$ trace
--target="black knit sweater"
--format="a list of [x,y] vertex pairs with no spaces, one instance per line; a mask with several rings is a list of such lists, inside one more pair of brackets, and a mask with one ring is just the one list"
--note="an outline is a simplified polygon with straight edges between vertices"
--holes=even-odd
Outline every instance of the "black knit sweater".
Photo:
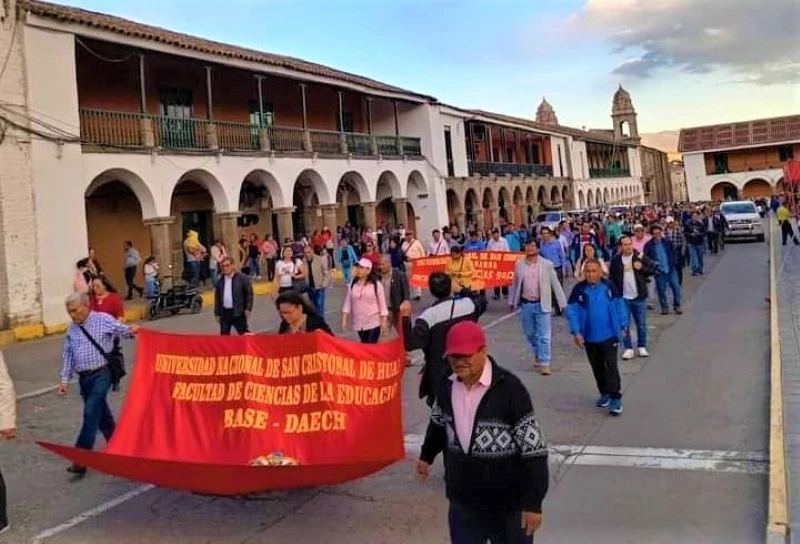
[[516,376],[499,366],[490,358],[492,369],[491,385],[478,406],[469,451],[464,452],[455,430],[451,398],[452,380],[445,380],[441,383],[437,400],[433,407],[420,458],[430,464],[441,451],[444,455],[445,477],[448,500],[484,511],[511,512],[522,511],[539,512],[549,484],[548,451],[541,429],[535,418],[529,393]]

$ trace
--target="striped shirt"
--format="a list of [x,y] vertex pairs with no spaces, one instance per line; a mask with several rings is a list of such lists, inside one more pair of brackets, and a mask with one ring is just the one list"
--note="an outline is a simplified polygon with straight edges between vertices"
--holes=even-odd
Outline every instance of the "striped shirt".
[[[80,373],[98,369],[106,365],[107,361],[81,330],[78,324],[72,323],[67,331],[62,357],[61,376],[62,383],[68,383],[75,373]],[[114,346],[114,338],[119,337],[133,338],[133,334],[128,326],[118,322],[111,316],[104,313],[91,311],[82,325],[106,353],[110,353]]]

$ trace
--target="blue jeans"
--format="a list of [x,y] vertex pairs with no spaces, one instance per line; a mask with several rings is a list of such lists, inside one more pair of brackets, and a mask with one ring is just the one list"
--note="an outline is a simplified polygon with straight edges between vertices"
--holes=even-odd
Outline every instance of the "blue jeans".
[[260,274],[259,262],[259,258],[250,256],[248,260],[249,271],[251,276],[259,276]]
[[156,297],[159,290],[158,283],[155,277],[147,277],[145,281],[145,296],[150,299]]
[[201,261],[188,261],[187,266],[189,271],[190,281],[192,285],[198,285],[200,281],[201,265]]
[[221,274],[219,270],[219,268],[211,268],[210,271],[212,286],[216,287],[217,283],[218,283],[220,278],[221,278]]
[[[636,299],[632,300],[624,299],[633,322],[635,322],[637,335],[637,347],[641,348],[645,348],[647,344],[647,325],[646,321],[647,313],[647,303],[646,299]],[[623,336],[623,345],[626,350],[633,348],[630,327]]]
[[448,517],[450,536],[452,544],[485,544],[489,539],[492,543],[505,544],[533,544],[533,536],[527,536],[521,526],[521,512],[483,512],[467,506],[452,502],[449,507]]
[[310,289],[308,292],[309,297],[315,308],[317,312],[320,316],[324,316],[325,312],[326,290],[324,289]]
[[688,249],[692,271],[693,275],[694,274],[702,273],[704,265],[703,259],[704,253],[704,246],[701,244],[689,244]]
[[345,285],[349,286],[351,284],[352,280],[352,272],[353,268],[352,265],[347,266],[343,265],[342,264],[341,270],[342,268],[342,272],[344,279]]
[[681,288],[678,275],[677,270],[673,268],[668,273],[660,274],[655,277],[657,292],[660,306],[662,311],[667,311],[669,307],[667,303],[667,286],[672,291],[673,299],[673,307],[677,309],[681,307]]
[[88,450],[93,450],[98,430],[102,433],[108,443],[111,438],[115,429],[115,421],[107,401],[107,396],[111,386],[111,374],[107,367],[89,376],[79,378],[79,387],[84,406],[82,426],[75,447]]
[[552,315],[543,311],[540,303],[523,303],[520,308],[523,333],[528,341],[539,363],[545,366],[549,365],[551,360],[551,347]]

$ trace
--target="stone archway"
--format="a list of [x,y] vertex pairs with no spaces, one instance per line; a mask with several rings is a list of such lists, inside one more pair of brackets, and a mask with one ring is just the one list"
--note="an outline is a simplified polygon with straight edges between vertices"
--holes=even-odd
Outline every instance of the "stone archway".
[[498,192],[498,215],[501,220],[507,223],[513,221],[511,206],[512,208],[512,200],[508,190],[506,187],[501,187]]
[[562,206],[566,207],[570,199],[569,198],[569,190],[567,186],[564,186],[561,191],[561,198]]
[[583,191],[579,190],[578,193],[578,209],[583,210],[586,208],[586,204],[584,195]]
[[423,217],[417,215],[417,210],[425,209],[425,201],[428,197],[429,189],[425,178],[418,170],[412,170],[407,179],[406,190],[408,223],[410,228],[417,231],[417,219]]
[[[99,262],[106,264],[105,272],[110,282],[125,296],[125,285],[124,271],[121,266],[108,266],[121,258],[124,241],[130,241],[139,252],[143,259],[152,252],[150,231],[142,220],[154,217],[156,212],[154,196],[139,176],[128,170],[122,169],[112,169],[99,174],[87,187],[84,198],[88,246],[94,248]],[[157,255],[166,269],[170,257],[167,249],[167,255]],[[137,267],[135,283],[142,287],[141,267]]]
[[408,217],[406,205],[406,199],[401,198],[402,190],[400,183],[396,175],[391,171],[388,170],[381,173],[378,179],[376,187],[376,225],[381,226],[385,225],[390,232],[402,225],[408,228]]
[[537,211],[539,212],[543,211],[546,206],[547,194],[546,190],[544,186],[540,186],[537,192],[536,199],[537,207]]
[[732,182],[722,181],[713,185],[710,190],[710,197],[712,201],[716,201],[735,200],[739,198],[739,192],[737,188]]
[[747,181],[744,185],[741,192],[743,198],[767,198],[771,197],[773,193],[773,189],[767,180],[760,178],[754,178]]
[[594,198],[593,193],[590,188],[587,194],[587,209],[591,211],[594,207]]
[[601,192],[599,188],[598,187],[595,191],[595,205],[599,208],[602,204],[602,197]]
[[466,191],[464,199],[464,204],[465,222],[468,229],[473,228],[479,228],[479,218],[482,217],[482,209],[480,201],[476,192],[474,189],[471,188]]
[[452,225],[457,225],[460,229],[464,229],[467,226],[463,224],[464,218],[464,211],[461,204],[461,200],[455,190],[451,189],[447,189],[446,194],[446,201],[448,216],[448,223]]
[[551,188],[550,193],[550,205],[554,207],[559,205],[561,203],[560,194],[558,189],[559,188],[555,186]]
[[292,199],[293,208],[292,217],[293,236],[296,240],[303,235],[310,236],[313,231],[321,229],[323,219],[320,206],[334,204],[324,180],[318,172],[312,169],[306,169],[300,173],[294,183]]
[[524,224],[524,198],[520,186],[515,186],[512,197],[512,222],[516,225],[520,225]]
[[331,228],[348,223],[356,227],[369,226],[374,228],[377,226],[375,219],[367,216],[364,204],[371,202],[368,188],[365,180],[358,172],[350,171],[342,175],[337,185],[336,194],[336,225],[325,225]]
[[483,192],[481,204],[484,228],[491,229],[495,227],[494,211],[497,207],[497,202],[493,192],[490,188],[486,187]]
[[609,192],[608,188],[604,188],[603,191],[603,200],[604,204],[608,204],[610,203],[610,199]]
[[283,209],[286,205],[285,198],[279,183],[271,173],[260,169],[252,171],[246,175],[239,190],[239,210],[242,214],[238,221],[238,235],[257,234],[260,238],[268,234],[279,239],[278,215],[273,212],[277,209]]

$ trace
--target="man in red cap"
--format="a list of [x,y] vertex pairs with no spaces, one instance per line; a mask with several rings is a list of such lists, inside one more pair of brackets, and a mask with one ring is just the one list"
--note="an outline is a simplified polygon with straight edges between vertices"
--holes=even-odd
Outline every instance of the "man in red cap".
[[494,543],[513,544],[529,544],[533,542],[533,535],[542,523],[542,502],[549,485],[548,450],[541,429],[535,417],[529,393],[519,379],[488,356],[486,337],[480,325],[471,321],[463,321],[453,326],[447,334],[445,356],[453,372],[451,378],[442,381],[432,411],[416,472],[424,480],[429,477],[430,466],[439,452],[443,453],[447,496],[450,501],[449,514],[449,528],[452,544]]

